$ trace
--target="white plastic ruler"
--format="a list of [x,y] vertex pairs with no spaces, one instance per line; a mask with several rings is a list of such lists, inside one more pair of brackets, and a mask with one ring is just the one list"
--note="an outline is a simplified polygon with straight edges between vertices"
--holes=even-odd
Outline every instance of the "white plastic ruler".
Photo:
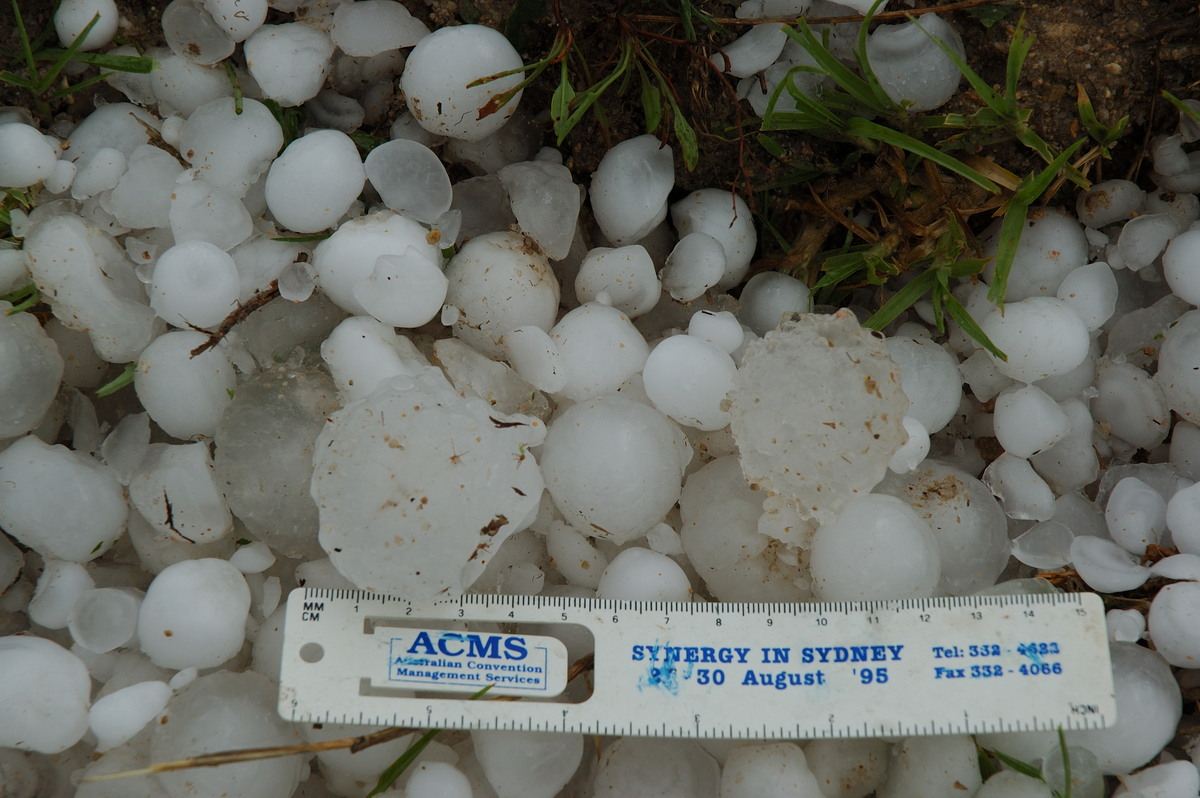
[[[298,589],[288,598],[279,708],[282,717],[295,721],[468,729],[509,729],[675,737],[764,738],[837,738],[1099,728],[1115,722],[1115,703],[1102,603],[1096,594],[1023,595],[821,604],[662,603],[523,596],[470,595],[454,600],[412,601],[357,591]],[[569,662],[566,640],[581,655],[582,626],[594,642],[594,667],[563,693]],[[487,701],[503,694],[540,700]],[[481,700],[470,697],[486,685],[493,685]]]

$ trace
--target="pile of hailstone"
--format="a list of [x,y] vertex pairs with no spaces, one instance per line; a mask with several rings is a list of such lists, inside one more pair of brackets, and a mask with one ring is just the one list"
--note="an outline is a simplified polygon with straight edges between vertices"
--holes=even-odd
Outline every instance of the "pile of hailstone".
[[[0,249],[0,294],[34,281],[53,315],[0,314],[0,792],[8,796],[358,797],[411,741],[77,787],[81,778],[211,751],[354,736],[362,727],[290,725],[274,713],[284,596],[295,587],[362,588],[421,599],[472,592],[675,601],[852,600],[1050,591],[1035,572],[1071,565],[1092,589],[1112,594],[1167,579],[1148,610],[1109,613],[1119,720],[1110,730],[1069,734],[1073,796],[1100,798],[1106,774],[1122,776],[1121,795],[1196,796],[1200,770],[1169,745],[1181,715],[1181,685],[1196,686],[1200,664],[1200,191],[1200,131],[1189,124],[1154,140],[1151,183],[1105,181],[1079,196],[1075,214],[1047,208],[1030,214],[1002,311],[989,303],[986,279],[954,290],[1007,359],[995,358],[957,327],[939,337],[923,304],[882,335],[862,329],[855,309],[812,309],[806,286],[780,273],[749,273],[757,236],[748,204],[724,188],[674,192],[675,153],[651,135],[618,143],[581,186],[516,95],[495,114],[477,114],[520,75],[466,88],[475,79],[518,68],[522,60],[499,32],[471,25],[431,31],[395,0],[308,2],[261,0],[175,0],[162,13],[166,40],[155,73],[108,78],[127,99],[39,130],[21,108],[0,108],[0,186],[30,188],[37,207],[12,219],[23,246]],[[789,742],[608,739],[598,757],[579,735],[479,732],[441,735],[389,795],[416,798],[603,796],[903,798],[932,795],[1047,798],[1066,778],[1053,734],[986,735],[977,741],[1043,767],[1047,784],[1008,770],[982,784],[972,738]],[[959,79],[927,31],[961,48],[949,24],[926,15],[919,24],[880,25],[867,51],[894,96],[931,109],[953,95]],[[814,92],[821,82],[776,24],[759,24],[715,57],[756,109],[782,79]],[[55,22],[66,43],[98,12],[87,49],[105,48],[119,25],[113,0],[64,0]],[[131,362],[138,406],[119,416],[92,391]],[[389,140],[363,156],[347,133],[379,123],[402,95]],[[306,110],[308,127],[290,144],[263,99]],[[742,18],[803,14],[808,0],[746,0]],[[865,2],[817,3],[814,14],[860,12]],[[257,308],[230,330],[224,320],[248,302]],[[831,27],[833,46],[853,41],[853,28]],[[229,67],[246,95],[234,100]]]

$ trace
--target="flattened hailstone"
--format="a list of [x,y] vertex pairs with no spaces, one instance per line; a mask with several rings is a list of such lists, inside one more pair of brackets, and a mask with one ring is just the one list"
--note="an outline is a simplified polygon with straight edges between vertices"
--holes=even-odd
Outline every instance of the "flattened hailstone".
[[[158,722],[154,722],[150,748],[150,761],[168,761],[222,750],[291,745],[301,742],[291,724],[281,719],[276,710],[277,688],[268,678],[252,671],[241,673],[219,671],[199,678],[179,691],[170,702]],[[172,798],[211,798],[215,796],[237,796],[241,798],[286,798],[293,794],[307,768],[305,756],[293,756],[222,766],[200,775],[187,772],[161,774],[157,778]]]
[[600,577],[596,590],[596,597],[602,599],[618,599],[636,601],[660,601],[683,602],[691,601],[693,592],[686,573],[674,560],[667,556],[646,548],[632,546],[621,551],[606,567]]
[[566,520],[579,530],[602,537],[619,545],[634,540],[657,523],[679,498],[684,467],[693,455],[680,430],[657,410],[617,394],[609,394],[572,406],[551,422],[542,453],[542,469],[551,498]]
[[783,321],[777,329],[749,345],[730,392],[731,431],[740,448],[742,467],[749,483],[761,485],[795,506],[800,515],[824,523],[832,521],[851,498],[867,494],[885,475],[890,458],[909,438],[901,422],[910,404],[900,385],[899,368],[888,354],[882,338],[863,329],[848,310],[833,315],[799,314]]
[[57,152],[50,142],[42,133],[32,126],[16,122],[0,124],[0,187],[26,187],[48,179],[57,160]]
[[530,326],[514,328],[504,339],[505,357],[518,375],[538,390],[552,393],[561,391],[567,384],[566,372],[559,349],[547,332],[537,327]]
[[467,242],[447,264],[446,273],[449,283],[445,302],[458,310],[458,320],[453,324],[455,336],[482,352],[494,356],[503,355],[503,337],[516,327],[533,326],[550,331],[557,314],[560,295],[559,282],[544,254],[520,233],[498,232],[478,236]]
[[245,42],[243,46],[249,72],[259,86],[263,94],[285,107],[301,105],[319,93],[331,68],[331,60],[335,47],[328,34],[306,24],[297,22],[277,25],[262,25]]
[[1154,262],[1167,244],[1179,231],[1176,219],[1169,213],[1145,213],[1127,222],[1122,228],[1116,244],[1116,251],[1125,267],[1133,271],[1138,271]]
[[1141,586],[1151,575],[1150,570],[1136,562],[1131,554],[1112,541],[1104,538],[1090,535],[1075,536],[1071,544],[1070,551],[1071,562],[1085,583],[1095,591],[1107,593],[1129,591]]
[[1193,305],[1200,305],[1200,278],[1196,275],[1200,271],[1197,267],[1200,263],[1200,230],[1188,230],[1174,237],[1167,246],[1162,258],[1163,275],[1174,294]]
[[617,390],[623,382],[642,370],[650,351],[648,344],[627,316],[615,308],[599,303],[587,303],[568,312],[549,332],[550,342],[558,352],[558,366],[562,374],[562,382],[558,392],[570,399],[579,401]]
[[985,484],[968,473],[946,463],[931,459],[925,461],[911,473],[902,475],[889,474],[875,489],[876,493],[891,495],[906,501],[931,528],[937,543],[941,566],[938,594],[967,595],[993,585],[1009,562],[1009,540],[1004,512]]
[[661,287],[651,256],[643,246],[636,244],[617,248],[596,247],[589,251],[580,265],[574,286],[577,297],[582,302],[602,301],[620,310],[632,319],[648,313],[657,303],[661,294]]
[[95,225],[71,213],[40,219],[32,223],[25,239],[24,250],[31,275],[56,316],[69,329],[87,332],[98,355],[108,362],[122,363],[132,361],[162,327],[147,301],[145,291],[125,253],[111,237]]
[[721,189],[710,188],[693,192],[670,207],[671,220],[681,238],[694,232],[706,233],[717,239],[723,246],[726,258],[726,271],[716,287],[727,289],[739,284],[745,276],[757,245],[757,235],[749,206],[737,195]]
[[788,39],[781,25],[768,23],[754,26],[745,34],[709,57],[710,61],[719,69],[740,78],[745,78],[767,69],[778,59]]
[[876,794],[880,798],[920,798],[934,795],[943,796],[956,794],[960,791],[972,796],[982,783],[978,763],[978,752],[973,738],[967,735],[951,735],[932,737],[909,737],[892,746],[887,778]]
[[385,255],[403,255],[411,249],[435,266],[440,267],[442,260],[440,250],[426,239],[429,231],[410,218],[387,210],[354,219],[339,226],[332,236],[318,244],[313,254],[313,263],[321,289],[341,308],[356,315],[370,315],[355,294],[357,286],[371,278],[376,269],[379,258]]
[[593,176],[589,193],[594,217],[605,237],[615,245],[633,243],[644,237],[666,218],[668,196],[674,185],[673,149],[662,144],[657,136],[646,134],[619,143],[604,154]]
[[319,540],[337,569],[360,588],[425,598],[437,595],[459,596],[481,574],[496,548],[510,535],[528,525],[535,517],[543,486],[542,474],[527,447],[540,444],[546,431],[541,421],[529,416],[500,414],[483,399],[460,397],[436,368],[426,367],[412,377],[397,376],[371,394],[334,413],[316,440],[311,491],[319,509]]
[[511,206],[521,230],[535,240],[550,259],[559,260],[566,258],[574,238],[582,200],[580,188],[574,182],[569,170],[562,164],[544,161],[527,161],[505,166],[496,174],[510,198]]
[[1131,181],[1115,179],[1094,183],[1091,188],[1079,194],[1076,205],[1076,217],[1088,227],[1098,229],[1118,221],[1122,221],[1141,211],[1146,202],[1146,192]]
[[233,364],[222,347],[214,347],[194,356],[191,351],[207,342],[208,335],[191,330],[170,332],[156,338],[138,357],[134,377],[134,387],[139,400],[151,418],[169,435],[185,440],[194,436],[213,437],[219,416],[230,401],[236,382]]
[[910,22],[894,25],[880,25],[867,39],[866,56],[887,95],[896,103],[907,102],[910,111],[927,111],[937,108],[951,99],[961,81],[962,73],[934,39],[939,39],[964,60],[966,54],[961,38],[951,25],[936,15],[931,14]]
[[1166,533],[1166,517],[1167,503],[1159,492],[1139,478],[1130,476],[1122,479],[1113,487],[1105,506],[1105,520],[1109,534],[1118,545],[1136,555],[1144,554],[1149,546],[1162,544]]
[[195,240],[177,244],[161,254],[154,266],[150,288],[150,304],[159,317],[175,327],[186,328],[191,326],[207,328],[219,325],[232,310],[236,309],[240,288],[237,266],[229,255],[220,248],[206,241]]
[[178,445],[159,443],[150,444],[129,485],[130,501],[142,516],[163,536],[171,536],[192,543],[206,543],[222,539],[232,530],[233,520],[225,500],[217,486],[207,444],[197,443]]
[[682,237],[672,250],[661,273],[662,287],[678,302],[689,302],[698,298],[721,280],[725,272],[725,249],[718,240],[705,233],[692,233]]
[[30,635],[20,634],[0,637],[0,670],[5,676],[0,682],[0,746],[49,754],[65,751],[81,739],[87,730],[87,714],[90,702],[91,678],[85,665],[77,656],[52,641]]
[[419,142],[405,139],[398,139],[379,145],[368,154],[364,164],[366,175],[388,208],[407,215],[419,221],[431,224],[450,209],[453,197],[451,183],[441,159],[428,147]]
[[717,762],[697,741],[668,739],[621,737],[604,749],[597,768],[593,785],[593,794],[598,798],[630,798],[634,796],[653,796],[657,798],[718,798],[721,782],[720,768]]
[[731,354],[739,349],[745,339],[745,332],[736,318],[731,312],[702,310],[693,314],[689,320],[687,332],[691,336],[715,345],[723,351]]
[[206,668],[219,666],[238,653],[244,640],[246,620],[250,605],[250,590],[243,575],[226,560],[211,558],[180,561],[164,568],[149,585],[140,610],[138,622],[138,638],[142,651],[158,666],[178,670],[189,667]]
[[332,226],[343,216],[361,192],[366,178],[362,161],[352,140],[344,133],[334,130],[316,130],[293,141],[271,165],[265,183],[266,203],[273,216],[283,226],[296,232],[315,233]]
[[793,742],[738,745],[727,754],[721,776],[720,798],[757,798],[768,795],[796,798],[824,798],[819,783],[809,767],[803,750]]
[[646,394],[656,408],[680,424],[707,431],[721,429],[729,423],[730,415],[722,406],[733,383],[736,367],[729,354],[717,346],[690,335],[678,335],[663,340],[652,350],[643,367],[643,377]]
[[185,160],[198,170],[200,178],[215,186],[226,188],[239,197],[265,172],[283,144],[283,133],[278,122],[267,107],[258,101],[244,96],[241,115],[236,113],[234,99],[221,98],[202,105],[185,122],[180,134],[178,149]]
[[1117,710],[1117,723],[1104,729],[1071,731],[1067,733],[1068,744],[1084,746],[1095,755],[1104,774],[1109,775],[1129,773],[1158,755],[1174,736],[1182,713],[1182,699],[1178,681],[1174,678],[1169,665],[1160,654],[1133,643],[1110,643],[1110,651]]
[[312,458],[315,439],[337,405],[333,381],[321,371],[277,369],[255,374],[239,384],[235,396],[221,416],[216,432],[215,475],[233,512],[253,535],[283,556],[307,559],[321,555],[316,540],[317,510],[308,491],[313,471]]
[[1148,627],[1157,652],[1172,666],[1193,669],[1200,668],[1200,586],[1198,582],[1178,582],[1164,587],[1156,594],[1150,609]]
[[17,540],[45,557],[81,563],[100,557],[122,535],[128,512],[122,488],[110,470],[88,455],[72,451],[61,445],[50,446],[31,434],[17,440],[0,454],[0,527]]
[[167,683],[160,681],[144,681],[119,689],[100,698],[91,706],[89,713],[89,726],[97,739],[97,751],[104,752],[124,744],[161,713],[173,694]]
[[1021,301],[1007,302],[1003,309],[996,308],[982,320],[980,326],[994,345],[1008,356],[1006,361],[988,353],[999,372],[1017,381],[1029,383],[1051,376],[1067,373],[1084,361],[1089,351],[1089,334],[1086,324],[1070,306],[1055,298],[1035,296]]
[[0,301],[0,372],[6,376],[0,382],[0,439],[16,437],[33,429],[46,413],[57,394],[64,370],[64,363],[57,346],[31,313],[11,313],[12,304]]
[[471,142],[478,141],[501,129],[516,110],[523,91],[518,91],[501,108],[494,108],[497,96],[515,89],[524,77],[520,72],[469,88],[468,84],[480,79],[511,70],[519,70],[524,66],[521,57],[504,35],[493,29],[474,24],[441,28],[420,40],[408,56],[401,78],[401,87],[412,115],[423,128],[433,133]]
[[[1006,286],[1006,301],[1012,303],[1034,296],[1054,296],[1065,278],[1071,271],[1087,263],[1088,246],[1082,225],[1073,217],[1058,209],[1040,208],[1032,211],[1025,223]],[[998,224],[989,229],[984,247],[985,257],[995,255],[1000,242],[1000,229]],[[985,269],[984,278],[990,282],[994,279],[994,259]]]
[[338,6],[334,13],[331,34],[334,43],[347,55],[358,57],[374,56],[384,52],[417,45],[420,39],[429,34],[428,28],[419,20],[415,19],[403,5],[392,0],[360,0],[356,2]]
[[1005,452],[988,465],[982,476],[982,480],[1002,503],[1006,515],[1014,519],[1043,521],[1052,518],[1055,512],[1054,495],[1049,485],[1033,468],[1028,460]]
[[405,798],[472,798],[473,794],[471,782],[464,773],[452,765],[443,762],[426,761],[415,764],[405,785]]
[[1186,312],[1166,329],[1159,355],[1158,369],[1155,378],[1161,387],[1170,408],[1192,423],[1200,423],[1200,309]]
[[566,784],[578,768],[584,751],[583,735],[519,731],[476,731],[470,732],[475,754],[498,798],[554,798]]
[[810,312],[812,303],[808,287],[796,278],[777,272],[768,271],[756,274],[747,281],[740,296],[742,304],[738,314],[741,321],[761,336],[776,328],[785,315]]

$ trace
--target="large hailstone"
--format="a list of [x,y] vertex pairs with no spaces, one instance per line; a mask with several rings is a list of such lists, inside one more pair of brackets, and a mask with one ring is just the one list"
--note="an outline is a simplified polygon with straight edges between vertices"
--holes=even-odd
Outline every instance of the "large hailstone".
[[5,676],[0,682],[0,749],[13,748],[51,754],[64,751],[80,740],[87,730],[87,715],[91,682],[86,666],[77,656],[52,641],[30,635],[23,634],[0,637],[0,672]]
[[796,314],[748,348],[730,393],[731,429],[739,447],[743,471],[749,483],[763,486],[795,506],[800,515],[824,523],[831,522],[850,499],[869,492],[884,477],[890,458],[909,438],[901,422],[910,404],[901,387],[900,371],[880,337],[860,327],[849,310],[832,315]]
[[534,416],[500,414],[483,399],[460,397],[437,369],[429,367],[411,376],[397,376],[367,396],[334,413],[315,444],[312,495],[319,508],[319,540],[337,569],[360,588],[420,598],[461,594],[480,576],[495,550],[509,535],[526,527],[535,517],[543,487],[542,475],[528,448],[542,442],[546,430]]

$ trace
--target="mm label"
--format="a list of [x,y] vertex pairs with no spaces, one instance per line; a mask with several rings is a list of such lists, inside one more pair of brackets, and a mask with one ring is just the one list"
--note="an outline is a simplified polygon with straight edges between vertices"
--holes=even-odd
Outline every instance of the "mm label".
[[[300,589],[290,595],[286,619],[279,708],[282,716],[294,721],[474,729],[512,729],[620,735],[781,739],[890,736],[1100,728],[1115,722],[1115,704],[1102,602],[1095,594],[1058,594],[816,604],[741,604],[638,602],[552,597],[473,595],[451,600],[413,601],[357,591]],[[538,702],[465,700],[487,684],[491,696],[537,696]],[[569,667],[593,652],[593,668],[566,685]]]

